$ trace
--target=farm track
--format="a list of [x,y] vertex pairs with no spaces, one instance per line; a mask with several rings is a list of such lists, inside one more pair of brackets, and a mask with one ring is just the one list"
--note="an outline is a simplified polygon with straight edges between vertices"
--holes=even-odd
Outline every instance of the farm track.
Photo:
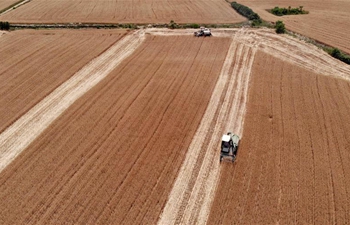
[[160,215],[189,145],[208,103],[226,55],[225,49],[230,45],[230,39],[224,38],[196,39],[191,37],[176,37],[172,38],[146,35],[146,40],[130,57],[125,60],[103,80],[74,103],[63,113],[8,166],[2,172],[0,178],[0,200],[7,203],[0,206],[0,223],[50,224],[65,223],[93,224],[155,223]]
[[0,16],[0,20],[8,21],[12,23],[97,23],[169,23],[171,19],[179,23],[232,23],[245,21],[246,19],[234,11],[227,2],[223,0],[217,1],[192,1],[188,0],[182,1],[178,0],[166,1],[147,0],[137,2],[130,0],[124,1],[102,0],[98,0],[91,2],[63,0],[57,1],[36,0],[30,2],[23,6],[17,9]]
[[3,131],[0,135],[0,172],[39,135],[64,111],[80,97],[105,77],[123,60],[127,57],[142,43],[143,35],[141,30],[130,35],[126,36],[115,44],[102,54],[90,62],[70,78],[58,87],[12,124]]

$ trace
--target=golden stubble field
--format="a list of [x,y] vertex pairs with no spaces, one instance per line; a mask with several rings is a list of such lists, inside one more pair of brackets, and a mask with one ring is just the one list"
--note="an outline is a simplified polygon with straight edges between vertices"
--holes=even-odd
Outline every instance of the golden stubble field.
[[[276,35],[272,29],[213,29],[214,38],[194,38],[191,30],[143,29],[128,32],[79,30],[5,32],[0,38],[0,45],[6,60],[1,77],[6,78],[0,83],[9,90],[1,96],[0,110],[8,117],[1,117],[2,130],[0,134],[0,224],[50,224],[71,223],[78,224],[153,223],[165,224],[194,223],[207,224],[254,223],[345,223],[349,218],[349,195],[350,157],[348,116],[350,96],[350,67],[332,58],[320,49],[286,35]],[[236,163],[219,163],[220,136],[229,130],[239,134],[243,138]],[[26,100],[37,88],[41,89],[32,103]],[[56,54],[51,53],[52,45],[60,40],[67,40],[57,45]],[[18,48],[24,41],[32,44]]]

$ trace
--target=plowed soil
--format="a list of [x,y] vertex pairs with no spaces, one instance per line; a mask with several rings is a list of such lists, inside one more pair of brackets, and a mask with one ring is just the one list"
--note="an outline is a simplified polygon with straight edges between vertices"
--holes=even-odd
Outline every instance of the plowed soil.
[[139,1],[127,0],[97,0],[93,1],[49,0],[32,0],[32,1],[0,17],[1,20],[24,23],[68,23],[75,22],[98,23],[169,23],[171,19],[178,23],[231,23],[245,21],[246,19],[234,11],[226,1],[222,0],[201,0],[197,1],[185,0],[172,0],[168,1],[148,0]]
[[1,56],[0,65],[0,132],[1,132],[25,113],[47,95],[69,78],[82,67],[95,57],[107,49],[125,35],[126,31],[65,31],[19,31],[7,33],[1,36],[0,41],[0,54]]
[[209,219],[208,224],[346,224],[349,220],[350,205],[350,140],[349,136],[350,124],[345,121],[350,121],[350,83],[344,80],[318,74],[265,53],[257,52],[252,71],[252,77],[243,136],[236,163],[221,163],[221,169],[220,180]]
[[[250,7],[262,17],[263,19],[274,22],[281,19],[286,25],[287,29],[297,32],[332,46],[336,47],[350,54],[350,16],[349,12],[350,6],[350,2],[341,0],[330,1],[314,0],[300,0],[296,1],[276,0],[261,1],[257,0],[243,0],[239,2]],[[303,6],[305,10],[309,11],[309,14],[303,15],[292,15],[280,17],[269,13],[265,10],[274,8],[276,6],[288,8],[288,6],[295,7]]]
[[0,173],[0,224],[59,224],[63,223],[98,224],[129,224],[138,223],[155,224],[165,204],[184,157],[206,109],[225,59],[231,40],[227,38],[196,38],[185,36],[168,37],[147,35],[146,40],[129,58],[125,60],[102,81],[77,101],[37,138],[29,147]]

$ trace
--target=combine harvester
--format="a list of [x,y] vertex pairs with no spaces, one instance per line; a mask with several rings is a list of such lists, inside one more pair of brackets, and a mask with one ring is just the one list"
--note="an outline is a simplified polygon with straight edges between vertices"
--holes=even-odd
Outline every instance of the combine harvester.
[[195,32],[194,31],[194,36],[197,37],[204,36],[204,37],[208,36],[212,36],[211,32],[209,28],[201,27],[200,26],[200,30]]
[[222,136],[221,150],[220,157],[220,161],[221,163],[224,158],[228,158],[232,160],[233,163],[235,161],[238,148],[240,139],[238,135],[233,134],[230,132],[226,133],[228,134]]

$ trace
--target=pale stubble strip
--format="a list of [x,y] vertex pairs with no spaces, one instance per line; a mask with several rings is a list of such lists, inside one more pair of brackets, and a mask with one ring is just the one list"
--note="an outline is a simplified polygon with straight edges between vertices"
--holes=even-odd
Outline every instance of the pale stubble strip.
[[124,37],[99,56],[91,61],[64,83],[57,88],[31,109],[0,134],[0,172],[8,165],[37,137],[60,115],[79,98],[103,79],[127,57],[132,54],[137,47],[140,46],[144,39],[144,31],[138,31]]

